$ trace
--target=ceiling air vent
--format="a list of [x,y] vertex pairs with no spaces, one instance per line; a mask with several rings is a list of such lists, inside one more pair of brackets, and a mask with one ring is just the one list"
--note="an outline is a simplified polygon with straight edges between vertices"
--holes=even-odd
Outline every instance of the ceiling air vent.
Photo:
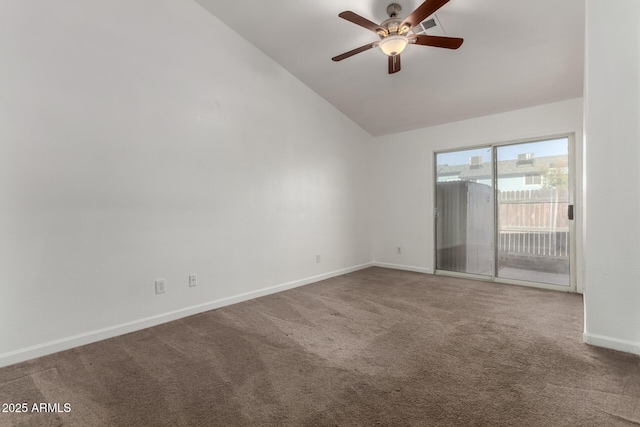
[[427,35],[434,35],[445,36],[444,30],[443,30],[439,20],[435,14],[430,17],[414,27],[411,31],[415,34],[420,35],[426,34]]

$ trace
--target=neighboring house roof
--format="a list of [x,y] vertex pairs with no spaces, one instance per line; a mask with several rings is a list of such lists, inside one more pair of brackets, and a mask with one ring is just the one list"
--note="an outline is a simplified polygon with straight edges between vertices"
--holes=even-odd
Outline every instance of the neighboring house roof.
[[[498,161],[498,171],[501,176],[512,175],[540,174],[549,169],[563,164],[566,160],[566,155],[560,155],[556,156],[549,156],[534,158],[528,161],[508,160]],[[490,178],[492,173],[491,162],[486,162],[473,167],[469,164],[459,165],[438,165],[438,177],[450,176],[465,180],[473,179]]]

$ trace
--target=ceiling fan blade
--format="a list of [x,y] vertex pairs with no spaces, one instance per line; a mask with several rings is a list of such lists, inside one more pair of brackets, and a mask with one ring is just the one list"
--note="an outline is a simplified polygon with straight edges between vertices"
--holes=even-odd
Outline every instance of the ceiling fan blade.
[[[421,22],[434,13],[450,0],[427,0],[423,3],[416,9],[400,24],[399,28],[402,29],[402,33],[405,33],[412,28]],[[403,27],[408,27],[404,30]]]
[[379,34],[381,33],[386,36],[388,34],[387,30],[383,28],[379,25],[351,11],[345,11],[337,15],[346,20],[356,24],[364,28]]
[[333,61],[337,62],[350,57],[354,55],[365,51],[378,46],[379,42],[373,42],[342,54],[332,58]]
[[440,36],[421,35],[409,36],[410,43],[421,45],[429,46],[452,49],[457,49],[461,46],[463,42],[463,38],[456,38]]
[[401,67],[400,53],[396,55],[390,56],[388,58],[388,73],[391,74],[395,73],[400,71]]

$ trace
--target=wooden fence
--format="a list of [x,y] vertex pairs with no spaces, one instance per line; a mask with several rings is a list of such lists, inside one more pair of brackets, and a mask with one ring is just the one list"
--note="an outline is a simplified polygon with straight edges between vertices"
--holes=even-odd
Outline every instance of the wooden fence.
[[515,254],[560,257],[568,257],[570,249],[568,210],[568,189],[551,189],[549,190],[540,190],[512,191],[500,192],[498,196],[499,220],[499,248],[502,254]]

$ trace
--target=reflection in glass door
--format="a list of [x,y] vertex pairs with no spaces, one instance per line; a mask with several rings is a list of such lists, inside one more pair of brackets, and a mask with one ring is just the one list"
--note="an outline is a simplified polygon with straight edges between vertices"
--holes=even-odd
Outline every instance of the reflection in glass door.
[[496,147],[497,171],[496,185],[497,189],[498,268],[497,275],[502,278],[547,283],[566,286],[570,286],[570,226],[568,217],[569,201],[569,164],[568,137],[554,140],[526,143]]
[[517,281],[566,286],[571,286],[570,274],[572,201],[569,153],[569,136],[550,140],[484,147],[470,150],[436,153],[436,210],[436,270],[472,274]]

